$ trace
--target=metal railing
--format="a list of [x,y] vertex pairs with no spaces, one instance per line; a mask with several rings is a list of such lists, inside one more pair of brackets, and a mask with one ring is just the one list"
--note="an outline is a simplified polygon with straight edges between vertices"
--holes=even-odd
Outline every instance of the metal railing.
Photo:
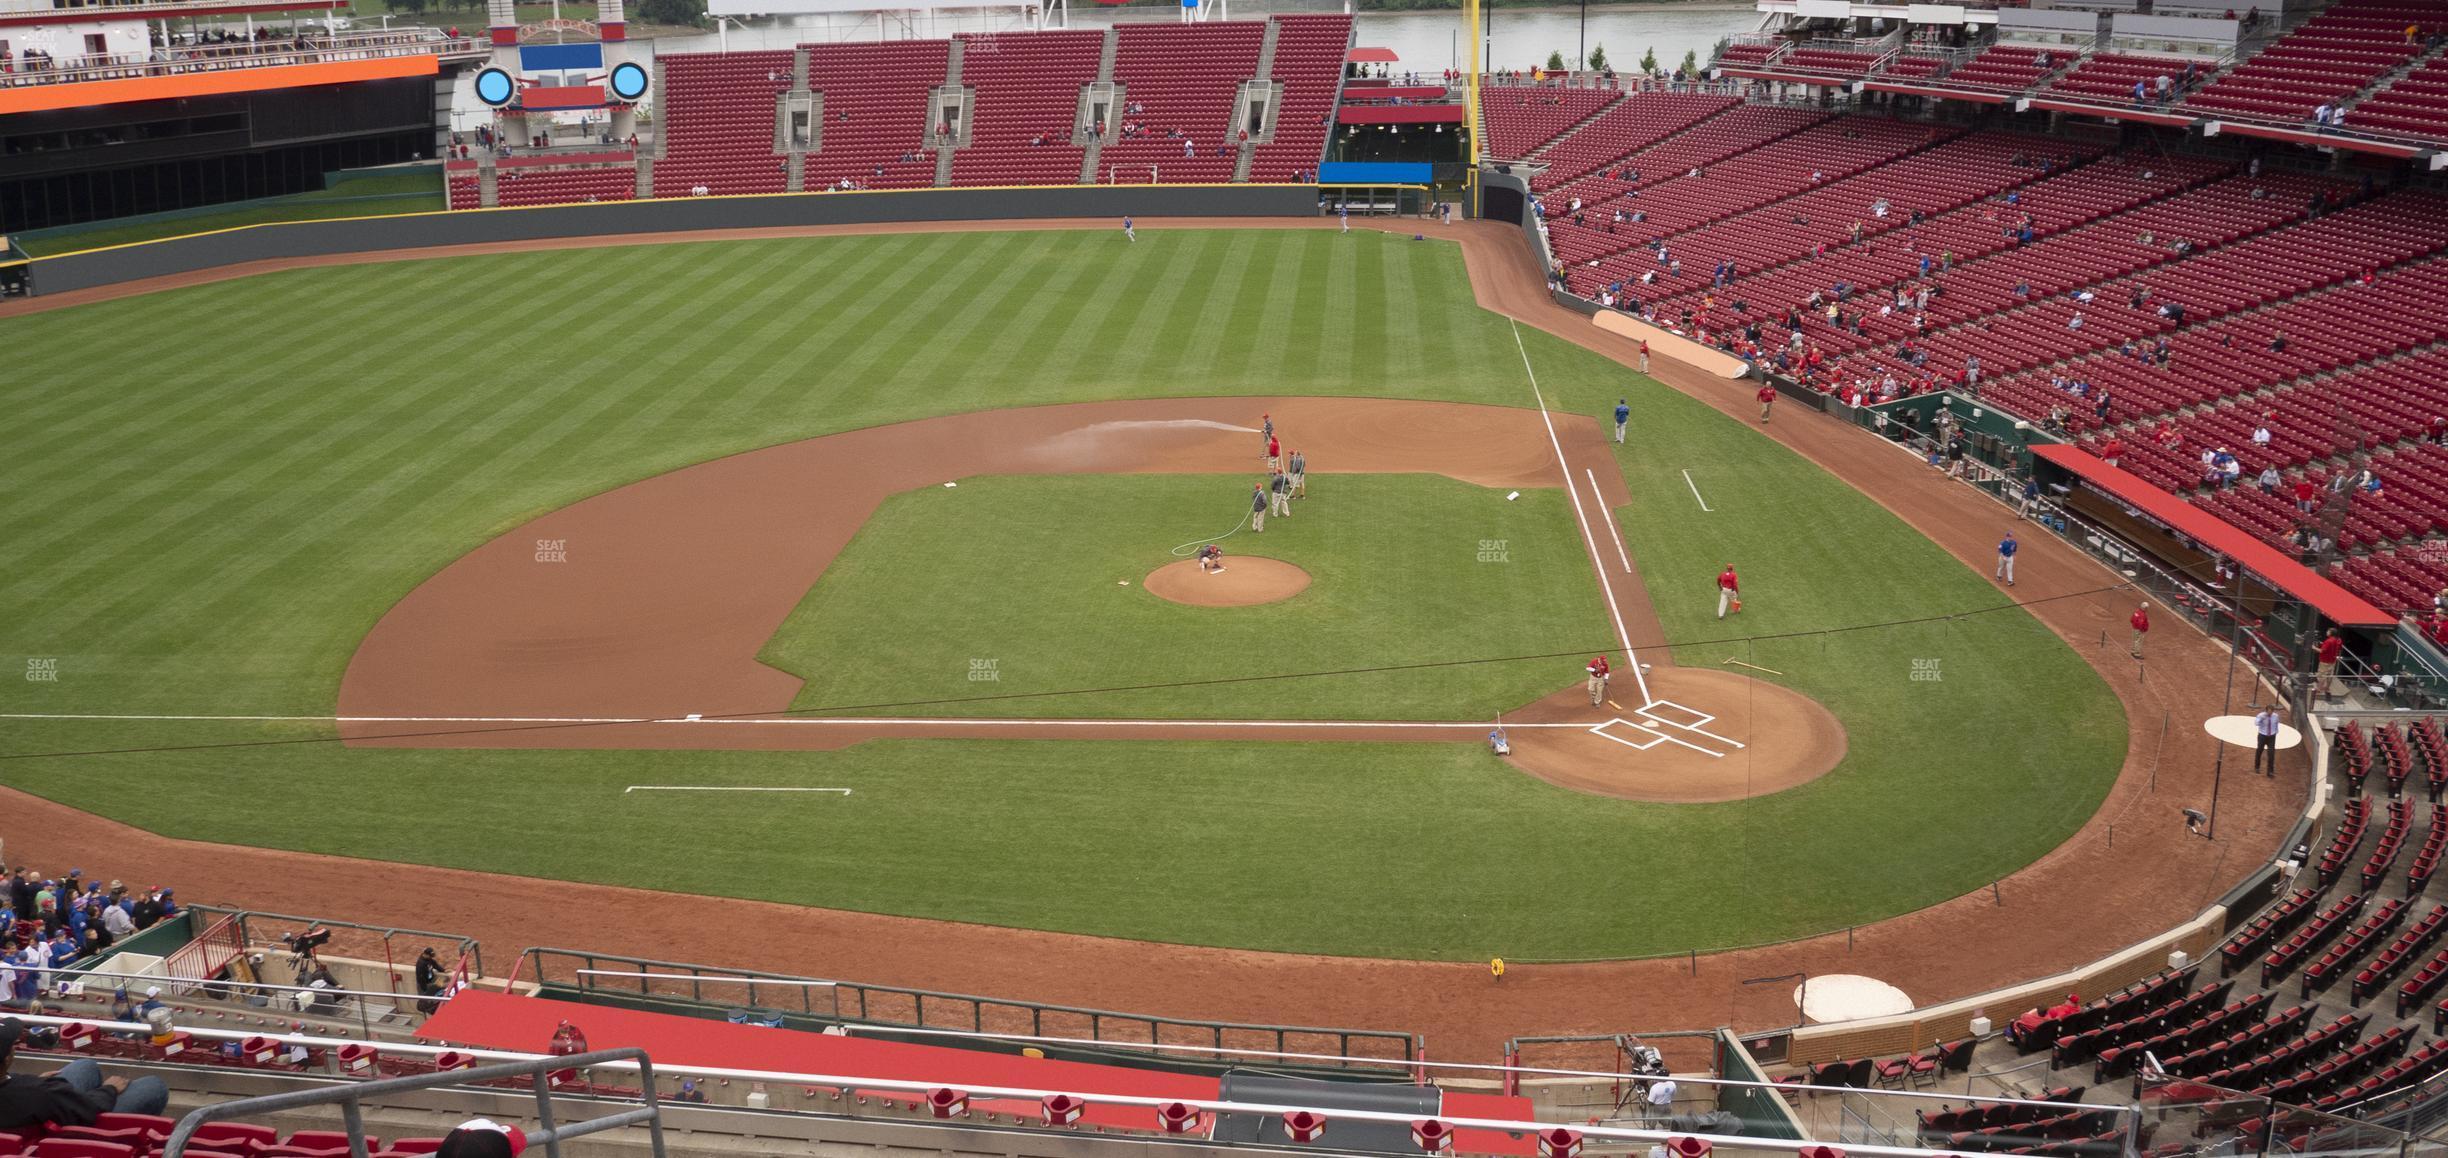
[[[466,957],[472,979],[485,976],[480,943],[471,937],[452,933],[375,925],[209,905],[189,906],[202,919],[209,914],[225,914],[235,918],[242,942],[251,948],[268,948],[283,945],[283,932],[302,932],[315,928],[369,934],[379,941],[384,966],[396,977],[403,958],[392,950],[395,940],[402,938],[431,943],[447,958]],[[265,926],[292,926],[296,928],[272,931]],[[347,948],[334,951],[351,956]]]
[[783,1017],[834,1023],[853,1022],[888,1030],[894,1026],[950,1028],[1115,1042],[1262,1048],[1275,1052],[1332,1055],[1349,1063],[1412,1062],[1421,1056],[1421,1043],[1416,1034],[1383,1030],[1256,1024],[1176,1018],[829,979],[810,978],[544,947],[528,949],[511,975],[513,987],[521,980],[610,1001],[691,1005],[699,1008],[761,1010]]
[[22,54],[0,61],[0,86],[13,87],[166,76],[192,73],[420,55],[454,55],[482,51],[481,41],[467,37],[452,39],[438,30],[427,29],[414,32],[343,33],[268,41],[170,48],[145,56],[131,54],[81,56],[35,64]]
[[[336,1103],[341,1106],[352,1158],[369,1158],[362,1108],[364,1099],[398,1093],[527,1078],[533,1083],[538,1129],[526,1132],[529,1144],[542,1143],[549,1158],[561,1158],[561,1142],[636,1124],[648,1127],[652,1158],[664,1158],[666,1152],[652,1062],[643,1050],[633,1047],[511,1062],[325,1088],[286,1092],[206,1105],[186,1115],[175,1125],[163,1147],[163,1158],[181,1158],[199,1128],[211,1122],[230,1121]],[[554,1072],[612,1063],[633,1063],[641,1078],[642,1106],[568,1125],[557,1125],[549,1076]]]

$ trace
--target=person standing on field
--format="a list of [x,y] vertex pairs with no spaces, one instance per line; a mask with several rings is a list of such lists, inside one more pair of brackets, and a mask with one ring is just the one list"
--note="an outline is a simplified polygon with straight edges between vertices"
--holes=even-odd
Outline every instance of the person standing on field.
[[1593,657],[1584,668],[1587,674],[1587,688],[1592,706],[1600,706],[1603,702],[1610,675],[1610,666],[1605,656],[1601,654]]
[[2014,571],[2014,561],[2020,544],[2010,530],[2000,542],[1997,550],[1998,560],[1995,575],[2003,580],[2010,587],[2015,586]]
[[1306,464],[1305,455],[1296,449],[1289,456],[1291,492],[1293,498],[1305,497],[1305,484]]
[[2274,705],[2265,705],[2253,717],[2255,736],[2255,750],[2253,770],[2274,778],[2278,759],[2276,744],[2279,735],[2280,723],[2278,711]]
[[2318,699],[2336,699],[2335,686],[2336,668],[2343,649],[2343,643],[2335,629],[2331,627],[2318,645],[2316,675],[2314,693]]
[[1729,562],[1717,578],[1719,593],[1717,609],[1717,617],[1722,620],[1728,612],[1730,606],[1739,608],[1739,580],[1734,566]]
[[2147,614],[2148,602],[2142,602],[2129,620],[2132,631],[2130,653],[2132,657],[2138,659],[2142,658],[2145,637],[2150,628],[2150,622]]
[[1251,528],[1254,533],[1262,533],[1264,520],[1267,512],[1268,498],[1264,483],[1253,483]]
[[1639,369],[1644,373],[1649,372],[1649,342],[1645,339],[1641,339],[1639,346]]
[[1135,242],[1135,233],[1133,219],[1126,214],[1123,219],[1123,229],[1126,237],[1126,241]]
[[1288,476],[1280,471],[1276,471],[1272,476],[1268,484],[1272,495],[1272,514],[1283,517],[1288,517],[1291,494],[1291,484]]
[[1615,443],[1624,444],[1630,411],[1627,398],[1620,398],[1614,410],[1615,430]]
[[1267,469],[1271,472],[1278,471],[1281,453],[1280,443],[1270,432],[1266,442],[1265,457]]
[[1755,395],[1760,404],[1760,421],[1764,424],[1769,421],[1772,404],[1776,400],[1777,394],[1776,388],[1771,384],[1763,384]]

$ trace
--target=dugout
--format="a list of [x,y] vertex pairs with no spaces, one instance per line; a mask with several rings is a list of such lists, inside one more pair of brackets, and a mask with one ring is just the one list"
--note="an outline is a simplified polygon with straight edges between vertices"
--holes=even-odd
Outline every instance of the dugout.
[[2142,595],[2160,605],[2207,618],[2214,632],[2226,633],[2239,615],[2253,645],[2244,650],[2292,672],[2311,671],[2311,653],[2328,626],[2335,625],[2352,650],[2367,656],[2377,641],[2397,631],[2397,618],[2335,582],[2294,556],[2138,477],[2070,444],[2032,446],[2034,476],[2080,524],[2072,537],[2099,540],[2082,545],[2133,580]]
[[[1443,1099],[1437,1087],[1408,1084],[1368,1084],[1274,1075],[1238,1070],[1225,1073],[1220,1084],[1219,1100],[1254,1104],[1309,1107],[1321,1112],[1327,1120],[1326,1132],[1333,1150],[1415,1155],[1421,1153],[1408,1127],[1398,1122],[1338,1120],[1335,1110],[1357,1110],[1400,1114],[1417,1119],[1436,1117]],[[1212,1136],[1215,1141],[1284,1147],[1292,1143],[1280,1115],[1219,1113]]]

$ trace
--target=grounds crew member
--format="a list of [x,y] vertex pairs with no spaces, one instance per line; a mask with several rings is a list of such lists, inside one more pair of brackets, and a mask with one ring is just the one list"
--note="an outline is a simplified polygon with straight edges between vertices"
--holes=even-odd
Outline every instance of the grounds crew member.
[[1717,578],[1719,593],[1717,617],[1723,619],[1730,608],[1736,611],[1740,610],[1739,589],[1739,579],[1733,565],[1729,563]]
[[1251,529],[1255,532],[1262,533],[1264,520],[1267,512],[1268,497],[1264,483],[1253,483]]

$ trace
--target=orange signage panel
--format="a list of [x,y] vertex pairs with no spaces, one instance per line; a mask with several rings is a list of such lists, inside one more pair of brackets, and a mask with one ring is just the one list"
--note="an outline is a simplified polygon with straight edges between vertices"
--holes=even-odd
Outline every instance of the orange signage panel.
[[436,55],[405,55],[392,57],[51,84],[36,84],[0,89],[0,114],[342,83],[387,78],[437,75],[439,59]]

